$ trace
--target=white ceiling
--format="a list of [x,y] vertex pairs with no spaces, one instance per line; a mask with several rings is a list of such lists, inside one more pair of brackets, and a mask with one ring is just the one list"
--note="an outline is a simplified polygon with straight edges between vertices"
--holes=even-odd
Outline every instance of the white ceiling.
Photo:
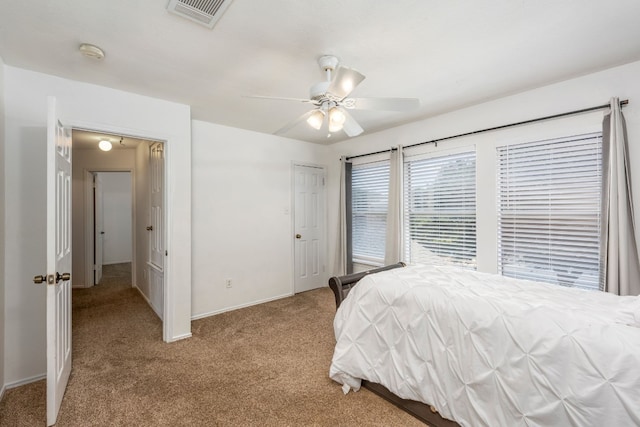
[[[308,110],[309,106],[301,103],[245,98],[245,94],[305,98],[311,85],[323,79],[316,62],[319,56],[330,53],[339,57],[343,64],[359,70],[368,77],[352,94],[361,97],[418,97],[422,108],[412,113],[353,111],[353,115],[368,133],[539,86],[640,59],[640,0],[369,0],[235,0],[212,30],[166,12],[167,0],[22,0],[0,0],[0,54],[6,64],[192,105],[192,118],[270,134]],[[303,123],[283,136],[319,143],[335,142],[347,137],[341,132],[330,139]],[[101,62],[82,57],[76,48],[81,42],[97,44],[107,53]]]

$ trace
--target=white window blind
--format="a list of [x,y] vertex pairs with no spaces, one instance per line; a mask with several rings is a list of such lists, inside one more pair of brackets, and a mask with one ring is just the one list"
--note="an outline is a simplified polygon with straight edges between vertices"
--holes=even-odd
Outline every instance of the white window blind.
[[404,215],[405,249],[406,259],[413,263],[451,264],[476,269],[476,169],[475,152],[465,152],[436,157],[405,161],[404,200]]
[[601,280],[599,268],[602,140],[601,133],[498,147],[498,268],[503,275],[589,289],[600,289]]
[[389,161],[387,161],[358,165],[354,165],[352,169],[352,244],[353,262],[384,264],[386,224],[388,205],[389,173]]

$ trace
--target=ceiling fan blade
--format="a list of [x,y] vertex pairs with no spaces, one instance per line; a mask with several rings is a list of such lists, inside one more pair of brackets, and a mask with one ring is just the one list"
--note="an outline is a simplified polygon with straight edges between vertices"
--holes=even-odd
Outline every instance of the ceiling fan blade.
[[264,99],[273,100],[295,101],[296,102],[309,103],[316,104],[316,101],[315,101],[308,99],[293,98],[283,97],[264,96],[254,95],[243,95],[243,97],[248,98]]
[[330,99],[338,101],[343,99],[351,93],[365,78],[365,76],[356,70],[346,67],[339,66],[327,91],[327,94]]
[[420,107],[420,100],[416,98],[351,98],[343,101],[343,107],[351,109],[379,110],[390,111],[411,111]]
[[285,133],[302,122],[306,121],[316,109],[313,109],[305,113],[296,119],[290,122],[281,128],[277,130],[274,134],[279,135]]
[[343,129],[346,134],[350,137],[354,137],[360,135],[364,131],[363,129],[352,116],[350,113],[343,109],[342,110],[345,116],[345,121],[343,125]]

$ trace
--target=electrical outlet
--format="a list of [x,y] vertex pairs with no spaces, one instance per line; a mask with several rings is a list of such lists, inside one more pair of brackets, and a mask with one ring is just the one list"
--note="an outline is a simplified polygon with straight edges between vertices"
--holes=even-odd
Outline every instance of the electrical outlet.
[[231,288],[232,286],[232,279],[228,278],[230,279],[226,279],[225,283],[227,288]]

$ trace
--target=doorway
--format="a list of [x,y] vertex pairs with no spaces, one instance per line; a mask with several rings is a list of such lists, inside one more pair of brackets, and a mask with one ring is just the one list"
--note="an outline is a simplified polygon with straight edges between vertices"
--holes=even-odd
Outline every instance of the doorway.
[[[164,273],[163,264],[165,252],[164,191],[164,144],[160,142],[74,129],[73,134],[73,163],[74,185],[72,201],[73,205],[73,252],[74,288],[100,285],[106,266],[130,263],[130,268],[116,268],[119,274],[130,271],[127,283],[138,291],[162,321],[164,308]],[[99,142],[108,140],[113,148],[105,152],[98,148]],[[151,255],[157,253],[163,254],[158,262],[157,256],[153,265]]]
[[[93,249],[93,261],[88,264],[88,276],[93,270],[93,286],[100,284],[103,276],[103,266],[112,266],[117,264],[133,264],[133,227],[132,220],[134,216],[133,205],[133,187],[131,171],[121,172],[106,172],[88,171],[91,176],[87,177],[89,184],[93,186],[93,212],[89,212],[84,221],[92,222],[93,248],[88,247],[89,252]],[[131,265],[127,268],[132,271]]]
[[295,164],[293,173],[294,215],[294,293],[298,293],[324,286],[326,282],[326,219],[325,202],[326,196],[325,191],[326,171],[324,167]]

